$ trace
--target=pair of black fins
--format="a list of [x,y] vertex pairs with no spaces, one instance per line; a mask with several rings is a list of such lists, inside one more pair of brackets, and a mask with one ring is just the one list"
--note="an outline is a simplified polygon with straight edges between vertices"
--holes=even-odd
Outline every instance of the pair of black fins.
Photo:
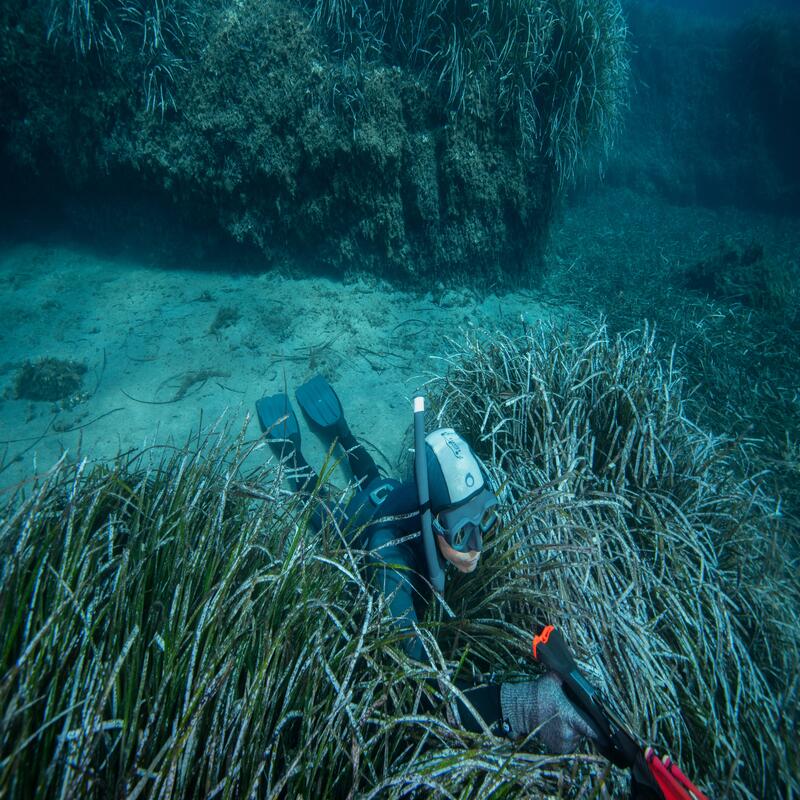
[[[278,458],[289,460],[292,470],[289,481],[295,491],[310,491],[317,484],[318,476],[305,460],[301,451],[301,437],[298,421],[287,394],[281,392],[256,401],[256,409],[261,429]],[[346,450],[357,445],[345,419],[341,403],[333,388],[322,375],[316,375],[295,390],[295,396],[311,428],[323,435],[331,443],[335,440]]]

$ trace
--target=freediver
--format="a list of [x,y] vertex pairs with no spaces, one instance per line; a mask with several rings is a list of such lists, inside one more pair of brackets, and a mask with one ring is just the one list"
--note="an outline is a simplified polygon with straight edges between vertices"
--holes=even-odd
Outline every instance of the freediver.
[[[442,594],[445,580],[444,561],[452,565],[457,573],[469,573],[478,569],[485,539],[492,536],[500,524],[500,508],[488,471],[464,439],[451,428],[440,428],[425,435],[422,398],[415,398],[415,480],[404,482],[381,475],[375,461],[353,435],[347,423],[338,396],[324,377],[317,375],[296,389],[296,398],[311,427],[331,445],[335,442],[346,452],[348,464],[359,489],[339,511],[347,529],[357,533],[350,545],[370,552],[370,581],[385,597],[408,656],[423,663],[428,660],[416,625],[432,595],[431,587]],[[573,753],[583,736],[596,741],[597,733],[562,691],[560,678],[550,671],[537,679],[518,683],[489,683],[460,688],[484,725],[460,699],[455,700],[459,719],[464,729],[479,733],[486,728],[498,736],[519,740],[535,732],[550,753]],[[294,491],[309,492],[317,485],[318,477],[302,455],[299,424],[286,393],[277,393],[256,402],[259,423],[274,452],[290,466],[289,480]]]

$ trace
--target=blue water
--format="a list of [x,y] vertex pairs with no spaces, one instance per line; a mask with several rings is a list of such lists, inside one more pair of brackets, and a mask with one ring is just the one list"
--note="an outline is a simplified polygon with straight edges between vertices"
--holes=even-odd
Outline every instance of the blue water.
[[662,6],[688,12],[693,12],[699,15],[715,17],[721,19],[735,20],[754,14],[776,12],[791,12],[800,13],[800,2],[796,0],[648,0],[649,4]]

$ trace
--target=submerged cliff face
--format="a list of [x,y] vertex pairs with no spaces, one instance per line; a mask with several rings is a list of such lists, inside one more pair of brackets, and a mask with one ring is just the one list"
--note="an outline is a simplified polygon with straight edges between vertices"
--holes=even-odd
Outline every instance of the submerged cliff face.
[[546,222],[549,198],[544,171],[535,169],[488,127],[479,109],[457,119],[445,113],[428,87],[399,69],[371,63],[358,69],[346,62],[335,63],[296,6],[252,3],[227,21],[224,14],[210,30],[203,56],[179,84],[185,110],[168,126],[149,116],[133,142],[126,141],[115,156],[121,161],[130,159],[190,205],[212,199],[221,224],[239,240],[254,242],[272,259],[288,251],[316,259],[335,271],[357,262],[362,269],[411,276],[456,270],[489,277],[506,265],[523,266],[525,253]]
[[[296,257],[338,274],[353,268],[404,279],[453,278],[486,283],[533,275],[564,170],[563,151],[572,147],[571,159],[605,122],[584,112],[571,130],[557,131],[545,123],[559,103],[580,92],[579,63],[567,64],[556,87],[541,89],[538,103],[551,105],[528,125],[540,139],[533,141],[520,124],[526,93],[524,81],[510,93],[508,77],[490,69],[473,30],[467,29],[455,43],[467,53],[451,57],[443,43],[438,76],[380,42],[383,52],[360,31],[359,47],[349,47],[311,19],[315,11],[290,0],[214,2],[201,6],[160,3],[173,12],[172,26],[153,31],[148,2],[141,2],[142,20],[90,20],[77,32],[67,16],[53,18],[54,4],[16,1],[0,11],[2,28],[0,101],[7,112],[0,123],[0,144],[6,168],[24,180],[35,174],[56,193],[113,186],[116,193],[158,192],[188,219],[218,225],[236,240],[256,245],[270,262]],[[558,42],[578,31],[578,21],[559,16],[561,2],[551,0],[541,52],[558,52]],[[103,30],[117,26],[118,40],[102,41]],[[578,2],[568,6],[614,6],[609,3]]]

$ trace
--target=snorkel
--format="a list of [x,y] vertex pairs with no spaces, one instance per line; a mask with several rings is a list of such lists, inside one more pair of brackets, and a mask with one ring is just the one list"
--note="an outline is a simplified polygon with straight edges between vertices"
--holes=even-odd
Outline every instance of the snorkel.
[[420,515],[424,549],[428,570],[429,579],[435,591],[441,594],[444,589],[444,573],[433,533],[432,524],[425,442],[425,398],[421,394],[415,396],[413,402],[414,422],[415,471],[420,511]]

